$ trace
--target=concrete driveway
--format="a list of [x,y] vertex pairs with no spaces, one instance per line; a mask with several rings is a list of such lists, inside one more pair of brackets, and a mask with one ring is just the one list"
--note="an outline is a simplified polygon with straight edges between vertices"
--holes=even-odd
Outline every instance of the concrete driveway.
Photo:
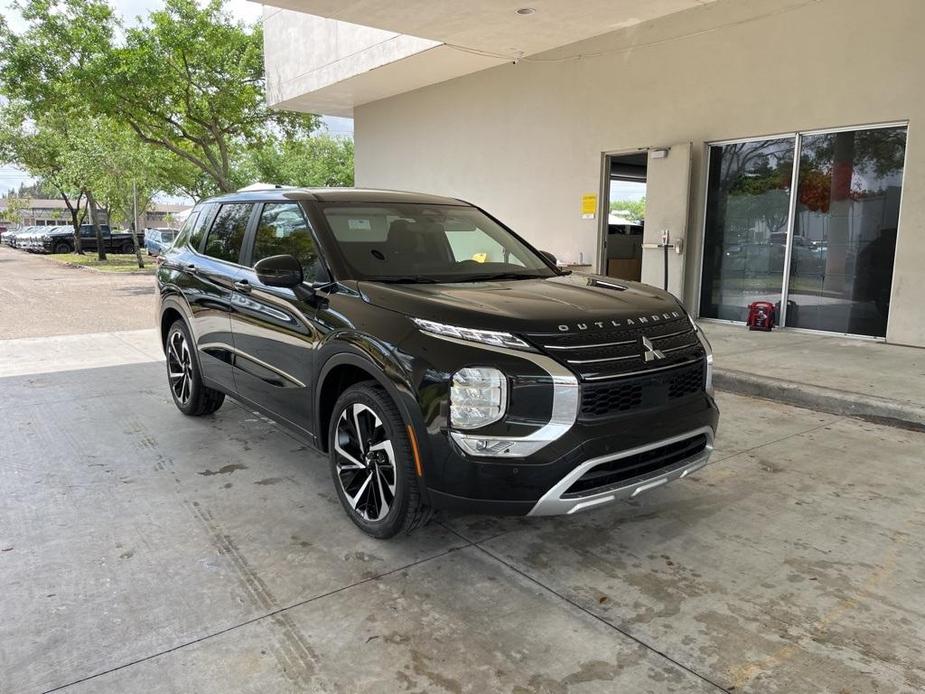
[[925,690],[925,465],[925,435],[733,395],[720,396],[723,417],[714,464],[687,480],[651,491],[636,501],[573,517],[524,520],[444,515],[413,535],[382,542],[362,536],[340,510],[324,460],[264,419],[229,401],[216,415],[196,420],[179,415],[170,400],[153,330],[0,341],[0,692],[155,692],[442,691],[453,692],[912,692]]
[[[922,504],[924,435],[735,396],[721,397],[723,423],[715,463],[692,479],[653,491],[636,502],[569,518],[527,520],[445,516],[411,536],[384,543],[363,537],[340,511],[324,461],[267,421],[230,402],[213,417],[189,420],[175,411],[164,382],[163,365],[127,348],[112,366],[13,375],[0,379],[4,434],[0,460],[0,691],[273,691],[698,691],[861,692],[920,691],[925,685],[925,515]],[[155,337],[152,332],[59,338],[44,342],[93,341],[102,353]],[[20,341],[0,342],[0,356],[14,351]]]

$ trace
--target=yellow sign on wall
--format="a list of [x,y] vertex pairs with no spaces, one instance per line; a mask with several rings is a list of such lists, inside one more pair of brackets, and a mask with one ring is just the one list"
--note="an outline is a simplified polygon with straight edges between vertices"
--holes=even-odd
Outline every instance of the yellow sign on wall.
[[581,198],[581,215],[582,219],[594,219],[596,215],[598,200],[597,194],[584,194]]

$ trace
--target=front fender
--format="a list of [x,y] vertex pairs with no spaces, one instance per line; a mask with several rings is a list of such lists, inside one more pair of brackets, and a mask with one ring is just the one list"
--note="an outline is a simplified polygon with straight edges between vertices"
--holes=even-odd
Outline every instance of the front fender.
[[337,367],[347,365],[363,370],[385,390],[396,404],[405,425],[413,428],[423,466],[425,480],[427,476],[427,461],[430,455],[429,439],[418,399],[413,386],[410,373],[401,362],[394,350],[387,345],[365,334],[351,331],[343,331],[321,347],[318,361],[320,365],[316,381],[314,398],[315,428],[320,441],[324,441],[327,432],[322,430],[321,418],[322,406],[321,399],[325,381],[331,372]]

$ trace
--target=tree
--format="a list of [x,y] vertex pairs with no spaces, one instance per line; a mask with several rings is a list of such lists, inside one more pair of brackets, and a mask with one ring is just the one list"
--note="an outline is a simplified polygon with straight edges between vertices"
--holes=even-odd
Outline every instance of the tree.
[[36,122],[26,122],[21,109],[9,104],[0,114],[0,160],[20,166],[56,190],[68,209],[75,236],[75,250],[82,254],[79,230],[86,217],[86,196],[83,182],[79,180],[75,169],[69,165],[72,143],[68,141],[69,128],[49,116]]
[[251,150],[240,168],[238,176],[248,182],[263,181],[287,185],[329,187],[352,186],[354,182],[354,144],[351,139],[331,137],[327,134],[302,138],[276,138],[265,143],[262,148]]
[[12,224],[21,224],[23,211],[28,208],[27,198],[9,195],[4,200],[4,206],[0,211],[0,219],[8,222]]
[[195,0],[167,0],[163,10],[150,13],[148,24],[126,31],[125,45],[112,51],[105,61],[97,65],[91,86],[99,87],[91,96],[99,110],[128,124],[143,142],[164,148],[202,172],[219,191],[228,192],[235,190],[233,166],[239,152],[260,147],[276,133],[302,137],[317,127],[318,117],[272,111],[266,106],[261,33],[259,27],[249,30],[232,20],[223,10],[221,0],[212,0],[201,8]]
[[60,192],[70,212],[75,231],[75,248],[81,253],[79,230],[82,219],[79,212],[81,200],[85,202],[95,228],[102,259],[105,253],[97,220],[98,209],[92,192],[86,188],[86,169],[82,166],[78,147],[88,139],[81,123],[87,115],[84,94],[99,88],[97,77],[111,52],[116,23],[111,7],[100,0],[28,0],[14,4],[28,25],[21,35],[11,31],[5,21],[0,20],[0,87],[8,102],[4,112],[4,122],[13,142],[10,152],[17,157],[14,162],[52,182]]
[[646,201],[645,196],[638,200],[619,200],[611,201],[610,206],[610,211],[622,214],[626,219],[636,222],[642,221],[645,217]]

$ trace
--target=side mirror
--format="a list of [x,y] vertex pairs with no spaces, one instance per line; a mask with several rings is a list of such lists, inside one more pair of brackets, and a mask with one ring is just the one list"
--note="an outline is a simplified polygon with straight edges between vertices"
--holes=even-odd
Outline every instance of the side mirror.
[[302,284],[303,280],[303,271],[300,263],[293,255],[277,255],[262,259],[255,264],[254,269],[261,283],[267,286],[288,288],[292,289]]
[[539,250],[540,254],[544,256],[553,266],[557,265],[557,258],[551,253],[547,251]]

